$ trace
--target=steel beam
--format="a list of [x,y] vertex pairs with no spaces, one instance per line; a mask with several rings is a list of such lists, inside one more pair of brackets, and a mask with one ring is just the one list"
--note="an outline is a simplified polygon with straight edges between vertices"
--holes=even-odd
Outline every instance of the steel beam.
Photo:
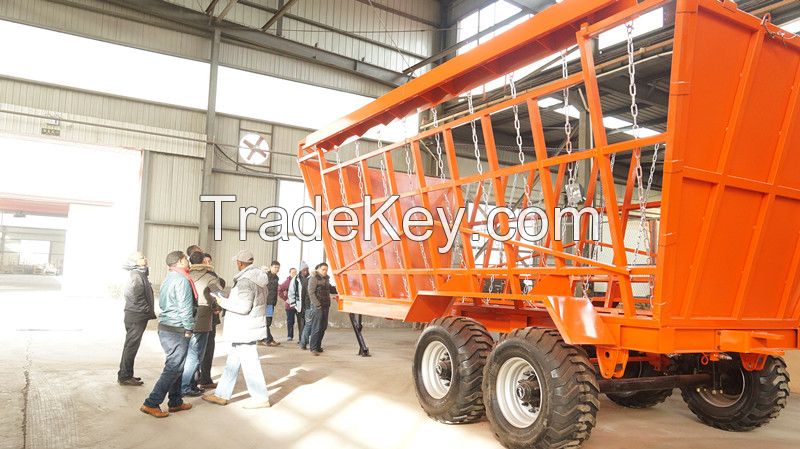
[[236,4],[238,0],[229,0],[226,6],[216,18],[217,21],[222,21]]
[[375,0],[355,0],[361,3],[372,6],[377,9],[379,9],[417,22],[434,27],[438,27],[438,24],[434,22],[427,19],[423,18],[417,16],[380,3]]
[[282,17],[286,14],[291,7],[298,0],[286,0],[278,9],[273,15],[266,23],[265,25],[261,27],[261,31],[266,31]]
[[[307,61],[341,70],[374,80],[391,87],[396,87],[405,83],[408,77],[400,73],[379,66],[366,63],[328,51],[270,34],[254,28],[249,28],[223,19],[216,24],[222,29],[222,39],[251,45],[262,50]],[[126,0],[104,0],[108,2],[151,15],[209,33],[213,31],[207,15],[202,12],[172,4],[161,0],[140,0],[136,2],[130,2]]]
[[513,22],[526,15],[528,13],[523,11],[516,14],[482,31],[477,34],[463,40],[407,68],[402,72],[405,74],[411,74],[418,69],[430,64],[438,62],[447,56],[453,53],[472,42],[477,40]]
[[211,0],[211,1],[208,6],[205,10],[206,14],[213,16],[214,14],[215,8],[219,1],[220,0]]
[[[358,40],[409,56],[418,59],[424,59],[426,56],[396,47],[358,34],[340,29],[323,23],[298,16],[286,12],[282,15],[286,18],[290,19],[345,36]],[[254,2],[246,0],[240,0],[239,4],[274,14],[280,10],[273,8],[264,6]]]
[[143,253],[146,249],[146,234],[145,223],[148,215],[150,191],[149,186],[149,180],[151,169],[151,158],[150,151],[144,150],[142,153],[142,160],[140,198],[139,218],[138,229],[138,247]]
[[[216,108],[217,86],[219,62],[219,53],[221,34],[219,27],[215,27],[213,33],[210,60],[210,70],[206,127],[207,142],[202,175],[202,187],[201,194],[206,195],[214,193],[213,178],[213,172],[215,153],[215,146],[213,142],[216,140]],[[203,248],[208,248],[208,234],[209,222],[211,214],[211,205],[207,203],[201,204],[199,221],[198,238],[199,245]]]

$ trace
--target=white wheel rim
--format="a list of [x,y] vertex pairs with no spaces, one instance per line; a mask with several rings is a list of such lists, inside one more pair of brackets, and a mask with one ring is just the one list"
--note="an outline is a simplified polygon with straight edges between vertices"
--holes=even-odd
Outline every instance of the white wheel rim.
[[427,346],[423,354],[421,365],[421,376],[425,389],[429,395],[435,399],[441,399],[449,392],[452,380],[452,363],[450,353],[444,344],[439,341],[432,341]]
[[733,406],[740,401],[743,396],[746,385],[746,378],[743,370],[741,371],[742,381],[742,388],[740,392],[736,394],[727,394],[720,390],[715,392],[713,389],[704,388],[698,389],[699,396],[705,401],[711,405],[720,408],[725,408]]
[[524,359],[515,357],[505,361],[501,366],[498,373],[496,384],[496,392],[499,409],[505,419],[513,426],[522,429],[531,426],[537,419],[541,410],[542,402],[541,388],[538,376],[530,363]]

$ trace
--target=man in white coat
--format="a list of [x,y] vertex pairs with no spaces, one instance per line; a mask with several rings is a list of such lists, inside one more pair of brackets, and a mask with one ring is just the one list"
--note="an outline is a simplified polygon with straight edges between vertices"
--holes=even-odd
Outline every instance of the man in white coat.
[[251,400],[244,408],[265,408],[270,406],[267,388],[257,350],[257,342],[266,338],[267,334],[266,323],[266,286],[268,282],[267,275],[259,268],[253,265],[254,259],[252,252],[248,250],[240,250],[234,258],[239,272],[235,275],[233,287],[228,298],[218,294],[218,305],[227,311],[223,329],[225,340],[231,343],[231,347],[223,374],[213,394],[204,395],[201,399],[220,405],[227,405],[231,399],[240,367],[241,366]]

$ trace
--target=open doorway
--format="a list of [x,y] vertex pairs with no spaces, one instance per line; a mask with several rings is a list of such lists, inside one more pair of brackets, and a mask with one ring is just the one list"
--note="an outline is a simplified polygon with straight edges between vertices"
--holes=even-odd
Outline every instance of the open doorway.
[[[120,268],[129,253],[136,250],[141,179],[141,152],[135,150],[74,145],[50,140],[0,136],[0,193],[0,272],[0,276],[38,276],[56,277],[65,294],[96,297],[116,296],[124,280],[124,274]],[[53,281],[42,281],[49,285]]]

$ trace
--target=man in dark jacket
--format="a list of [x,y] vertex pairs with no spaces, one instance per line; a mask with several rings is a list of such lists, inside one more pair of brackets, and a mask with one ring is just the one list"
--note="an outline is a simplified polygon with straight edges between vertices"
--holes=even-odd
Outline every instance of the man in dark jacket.
[[279,278],[277,274],[280,269],[280,263],[277,261],[273,261],[268,270],[265,270],[267,275],[268,281],[266,288],[267,307],[266,311],[267,339],[260,344],[268,346],[280,346],[279,342],[275,341],[270,329],[273,319],[275,306],[277,305],[278,297]]
[[[221,322],[221,308],[212,309],[212,324],[203,358],[200,364],[199,369],[198,383],[200,388],[204,390],[216,388],[217,384],[213,382],[211,375],[211,371],[215,349],[216,328]],[[213,266],[213,260],[210,254],[204,253],[203,265]],[[220,287],[224,289],[226,285],[225,280],[220,277],[213,271],[209,273],[216,277]]]
[[121,358],[118,374],[118,384],[128,386],[141,386],[143,383],[140,378],[134,376],[134,362],[148,321],[156,318],[154,311],[154,293],[148,277],[149,271],[147,259],[141,252],[136,252],[130,256],[124,268],[130,272],[129,280],[125,288],[124,296],[125,300],[124,317],[126,336]]
[[188,273],[189,262],[185,254],[179,251],[173,251],[166,256],[166,263],[170,270],[161,285],[159,301],[161,312],[159,318],[158,335],[166,357],[165,366],[149,397],[145,401],[139,410],[156,418],[165,418],[170,414],[161,410],[160,405],[169,394],[169,412],[178,412],[191,409],[191,404],[184,403],[181,391],[182,374],[195,321],[195,304],[197,293],[193,282]]
[[299,298],[302,317],[305,322],[302,330],[300,333],[300,339],[298,343],[302,350],[307,350],[308,344],[309,344],[313,321],[313,308],[311,308],[308,293],[309,268],[306,262],[302,262],[300,266],[300,272],[297,278],[299,280],[300,298]]
[[195,324],[190,342],[182,377],[182,395],[187,396],[202,396],[202,391],[197,386],[195,379],[199,365],[203,357],[212,327],[214,310],[218,306],[212,293],[222,290],[219,280],[211,265],[204,264],[205,253],[195,252],[189,258],[190,265],[189,274],[194,282],[198,296]]
[[279,285],[278,292],[279,298],[284,301],[284,307],[286,315],[287,333],[287,342],[293,341],[294,333],[294,325],[296,317],[296,311],[292,304],[290,304],[288,296],[289,289],[292,281],[297,275],[297,268],[291,268],[288,277]]
[[313,355],[318,356],[322,351],[322,342],[328,323],[329,308],[331,304],[331,287],[327,273],[328,269],[328,265],[323,262],[316,266],[315,273],[310,276],[308,283],[308,294],[313,312],[313,317],[311,334],[310,339],[310,349]]

